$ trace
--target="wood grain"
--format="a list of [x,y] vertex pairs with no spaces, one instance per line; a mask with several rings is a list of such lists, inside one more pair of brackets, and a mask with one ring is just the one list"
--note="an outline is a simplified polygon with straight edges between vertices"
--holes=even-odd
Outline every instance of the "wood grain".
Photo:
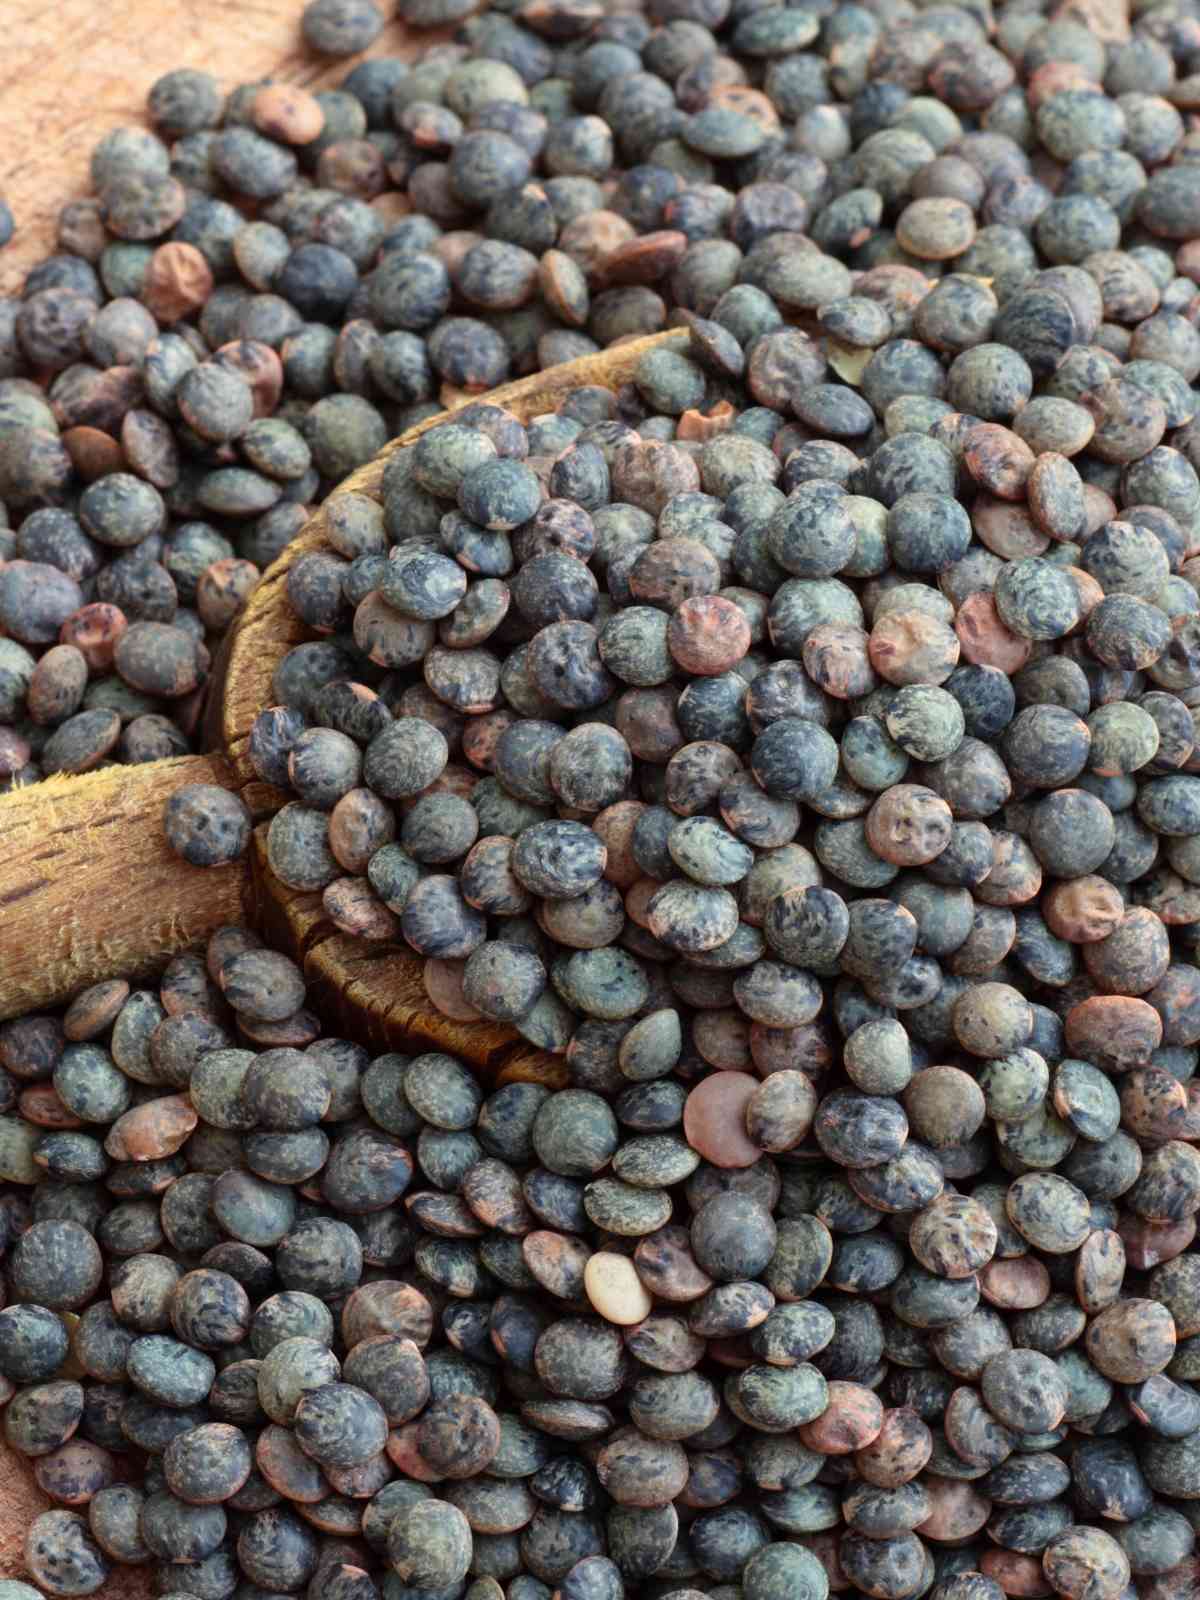
[[[178,863],[166,857],[157,817],[166,794],[183,782],[229,778],[220,762],[195,758],[138,769],[51,780],[26,794],[0,798],[0,1018],[55,1000],[102,973],[149,972],[180,947],[242,913],[247,874],[234,868],[181,881]],[[146,93],[156,77],[185,60],[211,68],[226,86],[268,72],[297,81],[336,81],[348,68],[305,59],[298,49],[298,0],[121,0],[116,6],[97,6],[93,0],[0,0],[0,192],[14,209],[19,234],[0,254],[0,294],[18,292],[28,268],[54,250],[56,214],[64,203],[88,192],[87,160],[94,143],[116,124],[142,121]],[[29,1463],[0,1442],[0,1577],[28,1581],[22,1548],[29,1524],[52,1503],[35,1485]],[[151,1567],[116,1567],[95,1600],[147,1600],[154,1591]],[[393,25],[371,53],[411,54],[422,43]],[[116,857],[120,872],[99,868]]]
[[[23,1552],[25,1537],[32,1521],[55,1505],[36,1484],[29,1461],[0,1441],[0,1579],[30,1583]],[[136,1567],[113,1564],[110,1576],[90,1600],[148,1600],[155,1592],[152,1564]],[[118,1472],[132,1477],[126,1459],[118,1462]]]
[[29,267],[54,251],[57,213],[65,202],[89,194],[88,163],[92,148],[106,132],[123,123],[145,124],[145,96],[159,75],[181,65],[202,66],[216,75],[225,89],[266,75],[315,87],[338,83],[360,58],[383,54],[411,57],[449,34],[446,30],[412,30],[393,22],[363,56],[333,62],[305,51],[299,32],[300,0],[120,0],[109,6],[89,0],[0,0],[0,191],[14,210],[18,234],[0,254],[0,295],[17,292]]
[[195,756],[71,777],[60,776],[0,798],[0,925],[4,952],[0,967],[0,1019],[55,1002],[102,976],[145,976],[225,922],[240,920],[246,911],[247,872],[241,864],[205,870],[187,868],[169,851],[162,832],[162,808],[169,795],[187,782],[234,784],[230,770],[219,757]]

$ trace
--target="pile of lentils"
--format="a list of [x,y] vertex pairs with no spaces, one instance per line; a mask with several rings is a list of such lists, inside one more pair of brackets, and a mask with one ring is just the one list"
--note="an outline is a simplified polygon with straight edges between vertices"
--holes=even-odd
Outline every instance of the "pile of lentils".
[[[33,1522],[26,1559],[41,1593],[92,1594],[115,1562],[156,1562],[161,1593],[211,1600],[824,1600],[832,1592],[884,1600],[1173,1600],[1192,1591],[1200,1498],[1200,1102],[1192,1092],[1200,1041],[1200,594],[1200,130],[1200,16],[1187,0],[1144,7],[1119,41],[1039,7],[660,0],[621,12],[593,0],[526,0],[471,16],[453,0],[401,0],[405,22],[462,25],[418,62],[363,61],[336,92],[216,84],[187,68],[154,85],[151,132],[121,129],[92,158],[98,198],[66,208],[58,253],[0,311],[0,498],[18,519],[0,554],[0,776],[14,782],[187,748],[214,636],[335,483],[444,398],[676,325],[618,392],[586,387],[529,422],[477,401],[390,458],[379,502],[343,491],[326,502],[327,546],[292,563],[287,595],[312,637],[285,656],[250,741],[258,774],[294,794],[269,828],[270,866],[350,935],[421,955],[431,1002],[453,1020],[504,1022],[553,1057],[565,1087],[513,1082],[490,1093],[451,1055],[383,1056],[320,1034],[296,966],[233,928],[168,968],[157,995],[115,982],[0,1031],[7,1306],[0,1314],[5,1433],[58,1507]],[[236,858],[249,838],[241,802],[201,786],[172,798],[166,836],[198,867]],[[384,20],[372,0],[315,0],[302,30],[325,53],[363,49]]]
[[[674,138],[662,106],[682,65],[669,27],[661,71],[643,73],[656,121],[635,133],[618,90],[656,29],[638,14],[604,20],[600,4],[545,9],[538,0],[511,17],[497,10],[463,21],[459,43],[433,45],[414,64],[383,56],[358,62],[338,88],[314,92],[264,79],[224,90],[209,72],[182,66],[151,85],[147,126],[118,127],[91,152],[92,197],[70,202],[58,216],[57,251],[30,271],[18,295],[0,298],[0,793],[46,776],[183,755],[195,744],[213,651],[265,568],[300,531],[312,506],[391,437],[441,409],[441,396],[481,390],[666,325],[669,305],[690,298],[683,284],[660,295],[648,285],[687,265],[688,246],[724,232],[727,207],[644,244],[653,211],[692,182],[718,195],[713,160]],[[324,60],[362,51],[380,35],[385,17],[372,0],[314,0],[300,18],[304,44]],[[402,0],[399,20],[412,30],[462,21],[475,0]],[[567,73],[591,45],[598,51],[578,109]],[[707,29],[685,21],[681,42],[690,61],[693,30],[718,48]],[[12,212],[0,199],[0,248],[12,237]],[[644,194],[642,156],[662,157]],[[725,80],[694,92],[720,96]]]
[[[663,1069],[662,1030],[585,1021],[567,1049],[568,1087],[518,1080],[489,1091],[451,1054],[381,1055],[319,1032],[298,967],[240,927],[169,964],[155,993],[115,979],[88,988],[65,1010],[0,1025],[0,1214],[8,1304],[0,1312],[2,1432],[53,1504],[28,1527],[25,1562],[38,1587],[4,1583],[3,1600],[94,1594],[118,1565],[152,1565],[159,1594],[200,1600],[826,1600],[832,1592],[888,1600],[1061,1596],[1070,1600],[1172,1600],[1190,1593],[1200,1482],[1200,1254],[1187,1254],[1199,1189],[1183,1084],[1163,1066],[1131,1068],[1119,1099],[1105,1070],[1061,1055],[1057,1018],[995,980],[966,989],[952,1023],[979,1076],[947,1064],[912,1072],[921,1047],[892,1016],[863,1021],[845,1042],[846,1087],[817,1091],[827,1063],[811,1048],[799,1068],[791,1030],[763,1029],[758,1074],[694,1060]],[[1106,1065],[1126,1065],[1113,1032]]]
[[[1040,379],[1074,342],[1099,351],[1073,386],[1100,391],[1109,430],[1124,428],[1126,386],[1149,398],[1129,426],[1153,435],[1161,405],[1177,430],[1200,356],[1189,312],[1200,262],[1197,140],[1184,119],[1199,105],[1200,24],[1193,0],[1168,0],[1140,11],[1130,37],[1107,45],[1083,22],[1027,3],[918,7],[906,0],[759,7],[754,0],[649,0],[645,8],[615,11],[598,0],[510,0],[472,16],[476,0],[400,0],[403,24],[458,26],[411,64],[383,56],[358,62],[335,90],[256,81],[225,91],[208,72],[182,66],[150,87],[147,126],[115,129],[91,153],[92,196],[62,209],[56,250],[0,308],[0,786],[183,753],[195,740],[213,648],[258,578],[333,484],[452,392],[473,391],[668,325],[684,309],[706,317],[730,290],[759,286],[784,318],[808,322],[834,372],[857,371],[871,349],[892,354],[888,398],[980,340],[1013,348]],[[840,312],[857,275],[883,266],[913,269],[907,296],[947,275],[911,358],[891,349],[905,320],[884,302]],[[385,20],[374,0],[314,0],[300,19],[304,43],[325,60],[372,45]],[[1101,288],[1103,324],[1088,296],[1060,277],[1077,265]],[[855,414],[802,418],[816,436],[863,423]],[[1078,434],[1046,426],[1038,437],[1068,451]],[[883,425],[877,384],[864,391]]]
[[[1072,344],[1042,380],[1011,345],[973,344],[948,363],[907,336],[887,340],[862,363],[857,386],[828,382],[828,352],[751,283],[723,295],[710,319],[687,313],[686,347],[647,351],[621,392],[585,387],[529,426],[486,400],[467,406],[388,458],[380,501],[345,491],[326,502],[327,547],[293,560],[286,585],[294,615],[319,636],[286,652],[248,745],[257,774],[295,794],[269,826],[270,867],[293,890],[319,893],[335,926],[366,941],[402,941],[425,958],[428,997],[450,1017],[508,1022],[542,1049],[565,1052],[581,1025],[616,1029],[630,1075],[652,1079],[689,1060],[718,1069],[830,1064],[834,1035],[902,1016],[927,1065],[949,1050],[983,1058],[1042,1043],[1015,1096],[992,1096],[955,1067],[938,1114],[913,1129],[934,1147],[963,1145],[990,1114],[1012,1159],[1055,1168],[1075,1143],[1072,1133],[1042,1137],[1049,1054],[1120,1072],[1153,1063],[1182,1109],[1200,1035],[1200,969],[1191,963],[1200,911],[1200,767],[1192,702],[1200,706],[1200,477],[1200,433],[1183,423],[1167,446],[1164,404],[1106,366],[1102,347]],[[961,293],[986,312],[975,331],[1048,307],[1100,316],[1101,289],[1081,267],[1048,268],[1002,309],[980,279],[956,274],[931,287],[909,267],[872,268],[821,315],[957,328]],[[250,816],[237,796],[194,785],[168,802],[166,837],[185,860],[212,866],[246,849]],[[774,264],[844,274],[841,263],[790,243]],[[1029,1002],[1055,1013],[1067,1034],[1043,1039]],[[778,247],[773,235],[746,258],[757,269]]]

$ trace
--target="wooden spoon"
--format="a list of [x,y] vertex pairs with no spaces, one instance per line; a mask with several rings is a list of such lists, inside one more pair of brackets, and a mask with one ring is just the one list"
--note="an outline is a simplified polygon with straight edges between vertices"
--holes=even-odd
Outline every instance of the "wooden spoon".
[[[276,881],[265,864],[265,822],[289,797],[257,779],[247,757],[248,735],[256,713],[271,703],[273,674],[284,653],[308,636],[292,615],[285,594],[290,564],[326,543],[324,511],[320,509],[264,576],[226,640],[209,725],[216,748],[208,754],[51,779],[0,799],[0,1019],[58,1002],[102,977],[148,974],[225,923],[247,919],[301,963],[327,1024],[379,1049],[414,1043],[443,1048],[503,1076],[553,1076],[551,1059],[522,1042],[513,1029],[488,1023],[456,1023],[432,1010],[425,996],[420,962],[404,945],[368,945],[340,933],[325,919],[319,895],[294,892]],[[162,836],[161,807],[175,789],[198,781],[237,789],[259,824],[249,859],[218,869],[192,869],[171,854]],[[687,335],[672,329],[542,372],[478,397],[513,410],[523,421],[555,408],[570,391],[585,385],[618,386],[631,378],[642,353]],[[377,497],[387,458],[453,413],[445,412],[406,432],[345,481],[344,488]]]

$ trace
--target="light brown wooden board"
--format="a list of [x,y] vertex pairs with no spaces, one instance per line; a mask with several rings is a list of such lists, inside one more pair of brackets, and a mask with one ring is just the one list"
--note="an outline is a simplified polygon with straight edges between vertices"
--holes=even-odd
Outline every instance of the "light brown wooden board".
[[[113,126],[142,119],[146,93],[156,76],[181,64],[203,66],[217,75],[225,87],[264,74],[307,84],[337,83],[352,63],[323,61],[303,51],[298,28],[299,0],[120,0],[107,4],[83,0],[0,0],[0,192],[15,210],[18,235],[0,255],[0,295],[18,290],[27,268],[54,248],[54,220],[62,203],[87,193],[87,159],[96,141]],[[1058,11],[1080,18],[1104,40],[1128,37],[1128,0],[1066,0]],[[444,34],[436,31],[413,31],[393,22],[366,54],[413,55]]]
[[[0,254],[0,293],[18,292],[28,268],[54,250],[56,218],[63,203],[90,193],[88,162],[93,145],[112,127],[145,123],[145,97],[157,76],[180,65],[202,66],[216,74],[224,89],[265,75],[312,85],[338,83],[360,57],[333,62],[305,52],[299,30],[301,0],[119,0],[107,7],[92,0],[0,0],[0,191],[15,213],[18,234]],[[0,797],[0,1019],[51,1001],[104,973],[148,970],[229,917],[241,916],[247,877],[244,869],[184,874],[162,846],[157,814],[166,795],[185,782],[214,781],[211,767],[184,761],[40,785],[27,795]],[[392,22],[367,53],[411,57],[446,35],[445,30],[414,31]],[[257,817],[273,809],[262,786],[239,784]],[[109,865],[116,829],[124,844],[124,872],[116,876]]]
[[[23,1547],[27,1530],[34,1519],[54,1505],[36,1484],[28,1461],[0,1441],[0,1579],[13,1579],[27,1583],[31,1582],[24,1560]],[[114,1566],[110,1577],[96,1593],[92,1600],[147,1600],[155,1593],[151,1567]]]
[[314,86],[337,84],[362,57],[387,54],[409,58],[448,34],[445,30],[413,30],[392,22],[364,56],[335,61],[311,55],[303,46],[299,30],[300,0],[87,0],[0,0],[0,192],[13,208],[18,234],[0,254],[0,295],[17,292],[29,267],[55,249],[55,219],[64,202],[89,194],[88,162],[93,145],[114,126],[143,122],[146,95],[158,75],[184,64],[214,72],[225,89],[264,75]]

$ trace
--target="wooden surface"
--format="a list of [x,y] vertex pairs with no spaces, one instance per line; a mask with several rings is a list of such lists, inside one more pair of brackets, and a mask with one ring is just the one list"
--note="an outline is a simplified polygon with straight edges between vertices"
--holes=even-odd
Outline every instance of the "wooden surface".
[[332,62],[304,50],[298,27],[303,0],[119,0],[109,5],[83,0],[0,0],[0,191],[14,211],[18,234],[0,254],[0,295],[18,291],[27,269],[55,249],[55,218],[64,202],[89,194],[88,159],[96,142],[115,125],[143,123],[146,94],[158,76],[183,64],[213,71],[225,89],[265,75],[313,86],[337,84],[360,58],[383,54],[411,57],[448,34],[446,30],[412,30],[392,22],[364,56]]
[[[23,1547],[29,1525],[40,1514],[54,1508],[54,1504],[35,1483],[30,1462],[0,1441],[0,1579],[15,1580],[28,1584],[32,1581],[24,1562]],[[138,1567],[114,1564],[109,1578],[90,1600],[149,1600],[155,1593],[152,1564]]]
[[[26,794],[0,798],[0,934],[0,1018],[59,999],[98,975],[148,971],[222,922],[243,916],[247,877],[241,867],[186,874],[161,841],[160,811],[167,794],[186,781],[229,781],[224,764],[205,758],[188,759],[49,781]],[[302,82],[338,81],[352,63],[323,64],[300,53],[297,0],[120,0],[116,6],[97,6],[93,0],[0,0],[0,190],[14,210],[19,234],[0,255],[0,294],[18,291],[27,268],[54,250],[57,211],[67,201],[88,194],[87,160],[94,143],[114,125],[142,121],[145,96],[156,76],[180,64],[205,65],[226,87],[264,73]],[[51,1503],[34,1485],[28,1464],[0,1443],[0,1576],[28,1580],[21,1549],[28,1524]],[[142,1600],[153,1592],[150,1568],[116,1567],[97,1600]],[[393,24],[370,53],[412,54],[419,44]],[[102,870],[120,850],[121,871]]]
[[[54,249],[54,220],[62,203],[88,193],[87,160],[94,143],[114,125],[143,121],[145,96],[155,77],[181,64],[203,66],[217,75],[224,87],[265,75],[309,85],[337,83],[354,62],[326,62],[304,51],[297,27],[301,0],[120,0],[109,6],[91,0],[0,0],[0,191],[15,211],[18,235],[0,255],[0,295],[17,290],[28,267]],[[1062,0],[1056,14],[1080,20],[1105,41],[1129,37],[1128,0]],[[393,21],[365,55],[389,54],[409,57],[448,34],[448,30],[410,30]]]

